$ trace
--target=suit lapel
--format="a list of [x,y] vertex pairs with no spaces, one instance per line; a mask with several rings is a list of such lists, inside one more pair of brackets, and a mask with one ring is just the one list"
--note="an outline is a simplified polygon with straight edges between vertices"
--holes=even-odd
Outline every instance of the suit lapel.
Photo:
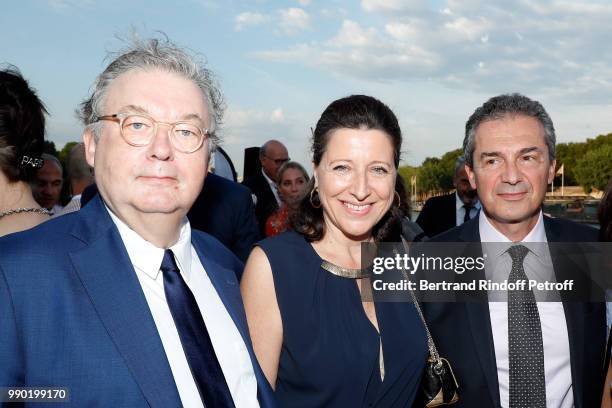
[[213,260],[211,256],[206,255],[212,250],[207,247],[207,243],[196,235],[192,234],[192,242],[200,261],[212,284],[237,328],[245,344],[249,354],[257,380],[258,385],[257,396],[262,407],[272,407],[276,406],[272,394],[272,390],[265,377],[258,363],[252,347],[242,300],[240,294],[235,272],[221,265]]
[[[468,319],[468,323],[476,353],[481,366],[491,399],[497,407],[500,403],[499,386],[497,372],[496,359],[491,324],[489,306],[486,299],[471,300],[464,303],[465,309]],[[471,243],[479,243],[480,239],[478,217],[475,217],[464,224],[459,237],[460,241]],[[481,247],[477,250],[470,245],[471,250],[468,256],[477,257],[483,256]],[[485,279],[484,272],[475,279]],[[468,378],[463,381],[469,381]]]
[[[567,327],[570,352],[570,364],[575,407],[582,407],[582,402],[580,398],[583,394],[583,385],[584,361],[585,333],[584,318],[586,305],[582,302],[568,301],[566,294],[562,293],[563,306]],[[555,275],[557,282],[567,279],[577,279],[581,278],[580,267],[560,249],[554,246],[549,246]],[[544,217],[544,225],[548,243],[555,243],[563,241],[560,233],[557,227],[548,217]]]
[[70,254],[75,269],[100,319],[151,407],[172,407],[182,405],[166,355],[153,318],[118,231],[107,213],[98,195],[79,214],[83,221],[79,227],[73,231],[73,235],[86,242],[87,246]]
[[243,339],[249,338],[248,333],[245,329],[247,327],[244,312],[238,313],[243,309],[239,290],[234,271],[226,268],[213,260],[211,256],[206,256],[207,249],[207,245],[205,241],[192,234],[192,241],[197,254],[212,284],[233,321],[238,328]]

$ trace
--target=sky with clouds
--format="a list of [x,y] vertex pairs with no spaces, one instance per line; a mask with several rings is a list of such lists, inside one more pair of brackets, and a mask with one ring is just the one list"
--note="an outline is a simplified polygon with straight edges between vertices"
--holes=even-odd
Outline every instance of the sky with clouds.
[[334,99],[361,92],[377,97],[394,109],[404,133],[403,163],[417,166],[427,156],[438,156],[461,145],[465,121],[477,106],[493,95],[518,91],[542,102],[554,120],[559,142],[579,141],[612,131],[612,5],[609,1],[401,0],[297,0],[289,1],[185,0],[173,3],[159,0],[5,0],[0,18],[0,63],[15,64],[38,91],[49,110],[48,136],[59,148],[68,141],[79,140],[82,129],[73,112],[88,91],[94,79],[108,63],[107,54],[121,49],[132,31],[144,38],[161,31],[175,42],[201,55],[217,75],[228,105],[221,134],[223,145],[241,174],[244,147],[257,146],[272,137],[286,142],[291,158],[306,164],[310,161],[308,147],[310,134],[324,108]]

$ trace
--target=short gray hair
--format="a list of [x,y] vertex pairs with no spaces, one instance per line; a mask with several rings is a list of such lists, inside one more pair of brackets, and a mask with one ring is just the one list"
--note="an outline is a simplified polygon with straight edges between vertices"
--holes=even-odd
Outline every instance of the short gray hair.
[[55,156],[51,154],[47,153],[42,153],[41,157],[44,161],[45,162],[54,162],[59,169],[62,176],[63,178],[63,167],[59,159]]
[[517,93],[511,94],[503,94],[491,98],[475,111],[470,117],[466,123],[465,128],[465,135],[463,143],[464,155],[467,164],[473,168],[473,154],[475,150],[475,134],[478,127],[481,123],[488,121],[501,119],[510,116],[521,115],[534,118],[542,124],[545,136],[545,142],[548,148],[549,158],[551,162],[555,159],[555,149],[556,139],[554,126],[550,117],[544,108],[539,102]]
[[69,181],[79,180],[79,181],[92,179],[92,169],[87,162],[85,154],[84,144],[82,142],[75,145],[71,150],[66,161],[67,173]]
[[97,141],[99,137],[100,127],[95,120],[101,115],[106,94],[113,81],[122,74],[135,69],[148,70],[157,69],[177,74],[195,83],[203,93],[209,114],[209,149],[213,148],[219,141],[215,131],[221,124],[225,106],[222,95],[212,72],[198,58],[177,46],[167,39],[152,38],[144,40],[132,39],[128,47],[118,54],[94,82],[92,94],[80,104],[77,114],[85,126],[91,126]]

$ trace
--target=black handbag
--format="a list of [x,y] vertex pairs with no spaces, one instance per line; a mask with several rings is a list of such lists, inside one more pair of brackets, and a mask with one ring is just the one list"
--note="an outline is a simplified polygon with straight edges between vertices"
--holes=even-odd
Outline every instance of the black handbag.
[[[459,400],[459,386],[450,364],[447,359],[440,357],[414,292],[410,290],[411,297],[426,331],[429,354],[425,367],[418,392],[413,407],[425,407],[429,408],[453,404]],[[402,241],[405,249],[408,252],[407,243],[402,237]],[[408,278],[407,273],[403,269],[402,272],[407,280]]]

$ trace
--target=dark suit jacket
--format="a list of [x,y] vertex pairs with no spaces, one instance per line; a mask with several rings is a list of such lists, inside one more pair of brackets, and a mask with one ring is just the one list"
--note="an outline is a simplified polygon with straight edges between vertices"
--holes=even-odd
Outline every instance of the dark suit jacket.
[[256,202],[255,212],[259,227],[261,237],[265,237],[265,225],[268,217],[279,208],[274,195],[267,181],[259,169],[256,174],[243,181],[243,185],[247,186],[257,198],[257,204]]
[[206,178],[203,189],[187,215],[191,224],[192,228],[207,232],[216,238],[227,247],[240,259],[245,262],[255,242],[259,240],[259,235],[257,221],[255,217],[254,208],[250,190],[239,184],[209,172]]
[[449,194],[430,198],[425,203],[422,210],[416,219],[416,223],[420,225],[424,232],[429,237],[433,237],[456,226],[456,203],[455,192]]
[[[104,407],[181,407],[181,402],[167,358],[153,318],[123,242],[100,197],[96,196],[81,210],[49,221],[27,231],[0,238],[0,386],[60,386],[70,388],[70,404],[45,404],[51,406]],[[263,406],[275,406],[272,392],[255,358],[249,337],[246,320],[234,271],[242,267],[241,262],[215,239],[204,233],[192,231],[192,243],[212,283],[242,336],[249,352],[258,383],[258,396]]]
[[[424,303],[423,308],[426,319],[441,356],[445,357],[450,361],[460,386],[460,400],[456,407],[477,407],[481,408],[500,407],[500,401],[495,354],[488,303],[484,300],[480,302]],[[572,302],[563,300],[563,304],[569,337],[571,372],[575,407],[581,408],[599,407],[604,379],[602,367],[605,353],[606,323],[605,304],[601,302]],[[544,217],[544,225],[548,242],[593,242],[597,240],[597,231],[592,228],[579,225],[569,221]],[[478,219],[477,217],[438,236],[432,242],[480,242]],[[572,260],[551,249],[551,254],[557,281],[561,281],[560,274],[576,273]]]

